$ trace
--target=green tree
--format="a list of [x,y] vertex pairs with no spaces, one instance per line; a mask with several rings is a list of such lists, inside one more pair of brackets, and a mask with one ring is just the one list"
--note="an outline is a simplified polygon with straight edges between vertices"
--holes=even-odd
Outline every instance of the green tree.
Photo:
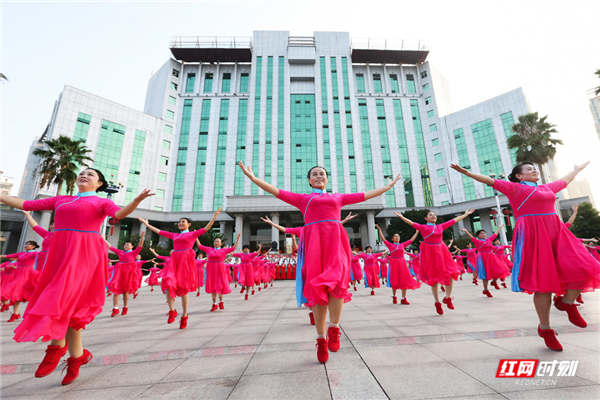
[[[401,242],[409,240],[415,234],[415,228],[411,227],[399,218],[392,218],[392,219],[386,230],[381,224],[382,231],[386,231],[386,240],[391,241],[392,236],[396,233],[400,234]],[[426,224],[424,217],[430,210],[425,209],[413,209],[402,213],[405,217],[414,222],[421,224]],[[418,235],[412,245],[412,248],[418,248],[423,239],[422,235]],[[453,237],[451,228],[444,231],[443,236],[444,240],[449,240]],[[438,216],[437,224],[441,224],[446,221],[442,218]]]
[[[599,95],[600,93],[600,86],[599,86],[595,88],[595,95]],[[599,79],[600,77],[600,69],[599,69],[598,70],[597,69],[595,73]]]
[[2,73],[0,73],[0,81],[8,81],[8,80],[7,76]]
[[41,176],[40,188],[48,187],[52,184],[58,184],[57,194],[61,194],[62,185],[66,183],[67,194],[72,194],[74,189],[79,170],[82,166],[88,167],[87,161],[95,161],[86,154],[92,152],[85,145],[85,141],[75,141],[65,136],[60,136],[56,139],[52,139],[45,142],[45,149],[35,149],[33,154],[42,158],[41,164],[36,170]]
[[574,235],[580,238],[600,238],[600,212],[594,208],[590,202],[584,202],[579,204],[578,213],[576,218],[571,228]]
[[516,162],[530,161],[537,164],[542,179],[542,183],[546,183],[545,177],[542,169],[542,165],[553,159],[557,150],[555,145],[559,144],[563,144],[561,140],[552,138],[552,133],[557,133],[555,125],[546,121],[548,116],[539,118],[537,112],[519,116],[518,123],[512,125],[511,129],[515,134],[511,136],[507,139],[507,144],[509,149],[517,149],[516,154]]

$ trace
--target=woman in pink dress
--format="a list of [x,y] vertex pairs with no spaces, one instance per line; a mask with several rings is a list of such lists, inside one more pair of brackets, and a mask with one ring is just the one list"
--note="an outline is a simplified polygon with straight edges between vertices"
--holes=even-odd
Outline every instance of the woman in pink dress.
[[36,266],[36,269],[40,274],[43,269],[48,249],[50,245],[53,234],[54,228],[54,222],[51,222],[49,226],[49,230],[47,231],[40,226],[36,222],[28,211],[22,211],[25,215],[27,221],[33,230],[39,235],[43,238],[41,246],[41,250],[38,255]]
[[[505,264],[507,268],[509,274],[512,270],[513,265],[511,260],[509,258],[508,254],[506,254],[506,250],[509,249],[508,252],[513,247],[509,245],[501,245],[500,239],[496,238],[493,243],[493,247],[495,256],[497,257],[500,262]],[[500,278],[501,284],[504,288],[508,288],[505,282],[505,278]],[[496,282],[495,289],[500,290]]]
[[418,249],[414,249],[412,253],[408,253],[408,255],[411,259],[410,266],[412,268],[414,276],[416,277],[417,282],[421,282],[422,280],[420,274],[420,261],[421,257],[420,250]]
[[167,324],[170,324],[174,322],[178,314],[174,306],[174,301],[177,296],[181,297],[183,312],[180,321],[180,329],[184,329],[187,327],[188,315],[188,293],[196,290],[198,281],[197,274],[197,269],[195,261],[195,253],[193,249],[194,242],[211,228],[221,211],[220,207],[205,227],[195,231],[189,231],[192,221],[188,218],[180,218],[178,225],[179,233],[163,231],[149,224],[147,219],[138,218],[147,228],[160,235],[173,240],[173,251],[165,266],[161,272],[161,288],[166,295],[169,308]]
[[357,291],[356,284],[360,282],[363,278],[363,274],[362,267],[360,262],[361,258],[358,254],[353,253],[351,260],[351,268],[350,273],[351,271],[350,279],[355,291]]
[[392,237],[392,242],[387,241],[383,233],[378,225],[376,225],[382,242],[384,242],[390,253],[389,257],[390,261],[387,286],[392,288],[393,305],[398,303],[396,293],[399,288],[402,293],[401,304],[406,305],[410,304],[406,298],[407,289],[414,290],[420,288],[421,283],[415,281],[410,274],[404,255],[404,249],[410,245],[416,238],[419,233],[417,230],[410,240],[400,243],[400,235],[396,232]]
[[16,260],[10,260],[5,262],[0,265],[1,274],[0,291],[0,296],[2,304],[0,311],[1,312],[7,311],[10,307],[9,304],[9,300],[8,300],[1,296],[8,286],[12,281],[14,277],[14,273],[16,268]]
[[541,185],[536,184],[541,176],[532,163],[524,162],[517,165],[509,176],[510,182],[493,179],[487,176],[475,174],[453,163],[451,168],[478,181],[491,186],[507,196],[516,219],[513,237],[513,258],[512,290],[517,292],[534,293],[534,303],[539,319],[538,334],[545,340],[546,346],[555,351],[561,351],[562,347],[556,337],[556,333],[550,326],[550,310],[552,302],[552,293],[559,294],[553,305],[559,310],[567,312],[570,322],[580,327],[586,327],[587,323],[580,315],[573,303],[582,291],[591,291],[600,287],[600,265],[585,249],[581,243],[560,220],[555,209],[556,193],[564,189],[589,162],[576,166],[573,171],[558,181]]
[[389,271],[388,266],[388,262],[387,257],[385,252],[384,252],[377,258],[376,262],[378,263],[379,267],[379,276],[381,285],[386,285],[387,283],[388,271]]
[[[222,242],[220,238],[216,238],[213,243],[213,248],[201,245],[199,241],[197,241],[198,248],[207,254],[205,292],[211,294],[213,304],[210,311],[214,311],[218,309],[224,309],[223,295],[227,294],[231,292],[228,275],[230,276],[230,269],[224,265],[224,261],[229,254],[233,253],[238,244],[241,234],[238,234],[234,246],[227,248],[221,248]],[[217,305],[217,295],[219,299],[219,303]]]
[[107,215],[120,220],[132,213],[144,199],[153,195],[146,189],[121,210],[110,200],[96,196],[96,191],[104,191],[109,184],[100,171],[90,168],[82,171],[77,178],[78,196],[59,196],[31,201],[0,195],[0,202],[13,207],[30,211],[54,210],[56,225],[42,272],[35,290],[31,297],[22,322],[16,329],[14,339],[19,342],[24,341],[51,340],[44,359],[36,371],[36,377],[46,376],[53,372],[61,358],[68,350],[71,357],[67,359],[67,372],[62,383],[69,384],[78,377],[80,366],[89,362],[93,355],[82,346],[82,330],[100,313],[105,302],[104,292],[107,279],[107,248],[99,230]]
[[375,288],[380,288],[379,275],[379,265],[377,262],[377,257],[383,253],[372,253],[372,246],[366,245],[364,253],[359,253],[358,257],[362,259],[364,263],[365,288],[370,287],[371,289],[371,295],[375,295]]
[[158,274],[161,269],[155,266],[156,267],[151,267],[149,270],[149,274],[145,281],[151,288],[151,291],[154,291],[154,286],[155,286],[159,285],[158,276]]
[[[325,192],[328,181],[328,173],[323,167],[313,167],[308,172],[307,178],[312,190],[312,194],[298,194],[282,190],[256,177],[250,167],[244,167],[243,162],[238,162],[243,172],[250,180],[262,189],[283,201],[296,207],[301,211],[305,221],[304,236],[306,279],[304,286],[304,294],[314,311],[317,334],[317,359],[324,364],[329,358],[328,349],[334,352],[339,351],[340,337],[339,323],[344,302],[350,301],[351,295],[348,291],[350,276],[350,266],[351,252],[348,235],[341,224],[341,208],[346,205],[358,203],[381,195],[393,187],[402,176],[397,176],[393,182],[389,180],[386,186],[363,193],[349,194],[329,194]],[[326,338],[327,316],[329,310],[330,326],[327,333],[330,341]]]
[[443,241],[443,231],[457,222],[462,220],[474,212],[474,209],[467,211],[462,215],[436,226],[437,216],[432,210],[425,215],[426,225],[416,223],[406,218],[400,212],[393,212],[407,224],[414,227],[421,233],[423,240],[420,245],[421,255],[419,269],[419,276],[422,281],[431,286],[432,291],[435,302],[435,306],[437,314],[443,314],[443,309],[439,299],[439,284],[446,286],[446,295],[442,302],[450,309],[454,309],[451,295],[453,287],[453,281],[457,279],[462,272],[454,261],[447,247]]
[[4,255],[0,255],[0,259],[6,258],[10,259],[17,258],[16,264],[7,268],[14,268],[14,275],[10,283],[3,288],[2,298],[13,303],[13,312],[10,318],[7,322],[13,322],[22,317],[19,313],[19,304],[28,302],[37,284],[39,273],[36,269],[37,259],[40,252],[33,251],[40,246],[34,241],[29,241],[25,243],[24,249],[25,251],[13,254]]
[[[254,288],[254,282],[253,261],[256,256],[258,256],[258,252],[250,253],[250,245],[244,245],[242,249],[242,253],[237,253],[231,254],[235,257],[237,257],[240,259],[239,270],[240,271],[239,282],[242,287],[240,294],[244,293],[244,289],[246,291],[245,300],[248,300],[250,291],[250,288]],[[257,251],[260,251],[261,246],[259,243]]]
[[195,261],[196,263],[198,278],[197,294],[196,297],[200,297],[200,291],[201,287],[204,287],[204,271],[207,260],[204,257],[204,253],[200,251]]
[[108,286],[108,290],[113,293],[113,306],[111,318],[119,314],[119,309],[118,307],[120,295],[123,294],[123,306],[122,315],[127,315],[128,311],[129,295],[137,290],[137,283],[139,276],[137,272],[138,268],[136,259],[142,249],[143,241],[144,243],[145,232],[142,232],[140,242],[137,247],[130,241],[124,242],[124,250],[120,250],[114,247],[107,241],[106,242],[110,250],[120,258],[114,269],[112,278]]
[[510,275],[510,271],[504,262],[498,259],[494,253],[493,242],[504,225],[500,225],[491,237],[487,238],[485,230],[481,229],[477,231],[474,238],[464,227],[460,229],[470,237],[476,248],[477,254],[477,274],[483,282],[483,295],[489,297],[493,297],[488,288],[489,281],[492,281],[491,285],[499,290],[497,283],[497,279],[503,279]]
[[460,249],[456,246],[453,247],[463,253],[466,253],[467,259],[467,271],[472,272],[473,276],[472,284],[478,285],[477,274],[476,262],[477,258],[477,253],[475,248],[472,242],[466,243],[467,249]]

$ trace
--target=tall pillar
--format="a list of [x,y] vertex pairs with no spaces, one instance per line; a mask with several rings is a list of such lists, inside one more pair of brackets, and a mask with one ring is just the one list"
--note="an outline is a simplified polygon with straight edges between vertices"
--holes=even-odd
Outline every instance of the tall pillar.
[[493,228],[491,223],[489,214],[489,210],[485,209],[487,210],[481,210],[479,211],[481,226],[486,232],[488,236],[488,237],[492,235],[493,231]]
[[244,229],[244,218],[243,214],[235,214],[235,231],[234,236],[237,237],[238,233],[242,235],[238,243],[238,248],[237,246],[236,251],[239,251],[243,245],[244,235],[243,233]]
[[376,242],[375,221],[375,217],[374,219],[375,212],[373,211],[369,211],[366,213],[367,217],[367,230],[368,234],[369,242],[368,244],[372,247],[376,247]]
[[43,228],[47,230],[48,230],[51,220],[52,212],[48,211],[43,211],[39,225]]
[[[273,241],[277,242],[278,246],[278,251],[279,249],[279,230],[278,230],[274,227],[272,227],[272,235],[271,239],[272,243]],[[279,220],[280,214],[278,213],[272,213],[271,215],[271,219],[275,224],[279,225]]]
[[385,225],[386,231],[388,227],[391,223],[391,218],[385,218]]

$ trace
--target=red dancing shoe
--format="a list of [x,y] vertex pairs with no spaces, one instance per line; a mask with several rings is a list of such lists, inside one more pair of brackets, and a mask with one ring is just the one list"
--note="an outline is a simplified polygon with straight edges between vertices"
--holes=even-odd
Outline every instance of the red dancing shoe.
[[507,287],[506,283],[502,283],[502,287],[504,288],[508,288]]
[[326,363],[328,360],[329,356],[327,347],[328,347],[326,338],[322,338],[324,339],[317,339],[317,343],[315,346],[317,349],[317,357],[319,362],[322,363]]
[[183,317],[182,315],[180,322],[180,329],[185,329],[187,326],[188,316]]
[[124,307],[121,313],[121,315],[127,315],[128,311],[128,308],[126,307]]
[[439,302],[435,302],[437,303],[433,303],[435,304],[436,312],[441,315],[445,312],[443,312],[442,304]]
[[445,304],[446,304],[449,309],[454,310],[454,306],[451,298],[446,297],[441,301]]
[[587,327],[587,323],[580,315],[575,304],[567,304],[563,302],[563,296],[559,296],[554,302],[555,307],[559,310],[567,312],[569,321],[573,324],[581,328]]
[[248,300],[249,298],[248,294],[245,295],[245,300]]
[[168,317],[168,319],[167,323],[170,324],[174,322],[176,317],[177,317],[177,312],[176,310],[172,310],[167,313]]
[[581,294],[577,297],[576,301],[582,304],[585,302],[582,300]]
[[459,277],[460,280],[463,280],[462,275],[462,273]]
[[151,288],[151,292],[154,291],[154,288]]
[[238,284],[236,283],[235,282],[235,287],[233,288],[237,288]]
[[225,308],[224,306],[224,302],[221,301],[218,306],[219,308],[219,309],[223,310]]
[[267,288],[268,286],[268,284],[265,284],[264,288]]
[[35,378],[41,378],[46,376],[52,373],[56,368],[61,359],[66,353],[68,349],[68,343],[66,342],[64,347],[48,345],[47,347],[46,354],[43,360],[38,367],[35,373]]
[[310,324],[313,325],[315,325],[315,322],[313,312],[310,312],[309,315]]
[[261,291],[262,287],[263,286],[259,286],[258,289],[259,293]]
[[273,287],[273,284],[271,282],[271,287]]
[[212,312],[218,309],[218,305],[217,304],[213,304],[211,309],[210,311]]
[[541,329],[540,325],[538,325],[538,335],[544,339],[546,346],[552,350],[557,351],[562,351],[563,347],[557,339],[556,336],[558,335],[557,332],[552,329]]
[[483,290],[483,292],[482,293],[488,297],[491,297],[489,298],[493,297],[493,296],[489,290]]
[[373,289],[370,294],[373,295],[375,295],[375,293]]
[[79,375],[79,370],[81,366],[86,364],[90,362],[93,357],[91,353],[85,349],[83,351],[83,355],[77,358],[71,357],[67,358],[67,367],[66,365],[67,372],[62,382],[62,385],[67,385],[74,381]]
[[408,299],[404,298],[402,300],[401,298],[401,303],[399,304],[406,305],[410,305],[410,303],[406,300]]
[[339,350],[340,346],[340,339],[341,333],[339,327],[329,327],[327,335],[328,346],[328,350],[332,352],[336,352]]
[[501,290],[500,289],[497,282],[493,282],[493,281],[490,283],[492,287],[493,287],[497,290]]
[[135,294],[134,292],[133,299],[137,298],[138,294],[137,291]]
[[397,297],[396,296],[392,296],[393,300],[393,304],[397,304],[398,302],[397,301]]
[[442,284],[441,286],[441,291],[444,292],[446,291],[444,286]]
[[478,281],[475,277],[472,282],[474,285],[478,285]]
[[357,287],[355,285],[354,287],[354,291],[357,291]]
[[240,293],[241,294],[243,294],[245,289],[246,288],[242,287]]
[[113,308],[111,315],[111,317],[113,317],[119,314],[119,309],[117,308]]
[[113,294],[111,292],[107,292],[106,298],[107,297],[109,297]]
[[251,295],[254,295],[255,294],[255,290],[253,288]]
[[0,312],[3,312],[8,310],[9,308],[8,304],[3,304],[1,308],[0,307]]
[[200,296],[200,292],[198,290],[196,297],[199,297]]

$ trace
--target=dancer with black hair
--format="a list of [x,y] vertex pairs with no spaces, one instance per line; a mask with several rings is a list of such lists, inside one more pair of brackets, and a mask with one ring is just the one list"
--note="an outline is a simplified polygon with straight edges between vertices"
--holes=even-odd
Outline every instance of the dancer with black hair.
[[12,207],[29,211],[55,210],[55,225],[56,225],[43,270],[20,325],[16,328],[14,338],[17,342],[28,341],[51,341],[44,359],[35,373],[35,377],[44,377],[54,371],[62,356],[68,351],[71,357],[67,359],[67,372],[62,382],[63,386],[78,378],[80,367],[91,360],[92,354],[83,348],[82,331],[100,313],[105,302],[105,287],[107,280],[107,247],[99,231],[107,215],[120,220],[132,213],[144,199],[153,195],[145,188],[133,201],[121,209],[110,200],[96,196],[96,192],[104,191],[108,186],[108,182],[100,171],[88,167],[78,175],[76,183],[79,193],[75,196],[59,196],[29,201],[0,194],[0,202]]
[[173,251],[165,266],[161,272],[161,289],[166,295],[169,308],[167,323],[170,324],[174,322],[178,314],[174,306],[174,301],[178,295],[181,299],[183,312],[180,321],[180,329],[184,329],[187,327],[188,315],[188,303],[189,305],[188,293],[196,290],[198,281],[197,274],[197,269],[195,261],[195,253],[193,249],[194,242],[211,228],[220,213],[222,209],[220,207],[205,227],[195,231],[188,231],[192,224],[191,219],[184,217],[179,219],[178,224],[179,233],[163,231],[149,224],[147,219],[138,218],[147,228],[156,233],[173,241]]
[[13,322],[21,317],[19,310],[20,303],[28,303],[38,281],[39,273],[36,268],[39,253],[34,250],[40,246],[34,241],[29,241],[25,243],[23,252],[5,255],[0,255],[0,259],[16,259],[16,264],[8,266],[6,268],[14,268],[13,278],[9,284],[3,288],[2,299],[12,302],[13,312],[11,316],[7,322]]
[[558,310],[567,312],[570,322],[579,327],[585,328],[587,324],[573,303],[582,291],[591,291],[600,287],[600,265],[585,249],[581,243],[560,220],[555,209],[556,193],[566,188],[576,175],[588,165],[589,161],[583,164],[575,166],[573,171],[557,181],[546,184],[538,185],[540,174],[532,162],[522,162],[515,166],[509,177],[509,182],[470,172],[458,165],[451,163],[451,168],[464,175],[492,187],[507,196],[516,219],[513,237],[513,256],[512,290],[518,292],[533,293],[534,305],[539,318],[538,333],[544,340],[547,347],[556,351],[562,351],[562,346],[556,337],[556,332],[550,327],[550,310],[552,303],[552,292],[559,295],[553,303]]
[[[238,164],[246,176],[255,184],[265,191],[272,194],[281,200],[296,207],[301,211],[305,221],[304,232],[304,267],[298,264],[298,268],[306,268],[306,277],[303,292],[314,312],[317,332],[317,359],[324,364],[329,358],[328,350],[338,352],[340,345],[340,335],[339,325],[344,302],[350,301],[351,295],[348,291],[350,276],[350,267],[351,251],[348,236],[341,223],[341,208],[345,205],[358,203],[381,195],[393,187],[402,176],[398,175],[394,181],[389,180],[386,186],[363,193],[347,194],[328,194],[326,190],[328,179],[328,172],[322,167],[313,167],[308,171],[307,178],[312,190],[311,194],[298,194],[282,190],[256,177],[250,167],[245,167],[241,161]],[[329,311],[330,325],[327,330],[327,315]]]
[[254,282],[255,284],[254,275],[253,262],[254,258],[258,256],[261,246],[259,242],[257,252],[250,253],[250,245],[244,245],[242,249],[242,253],[235,253],[231,255],[240,259],[239,270],[239,282],[242,287],[240,294],[246,292],[245,296],[245,300],[249,299],[250,288],[254,289]]
[[364,276],[365,288],[371,288],[371,295],[375,295],[375,289],[380,288],[379,273],[379,265],[377,259],[382,253],[372,253],[372,248],[369,244],[365,248],[365,252],[360,253],[356,256],[363,260],[364,266]]
[[51,222],[49,226],[48,231],[44,229],[36,222],[28,211],[23,211],[27,221],[33,230],[39,235],[43,238],[41,246],[41,250],[37,256],[36,269],[40,274],[43,269],[47,254],[48,249],[50,245],[52,239],[54,228],[54,222]]
[[477,256],[476,249],[471,241],[466,244],[467,248],[465,249],[460,249],[456,246],[453,247],[463,253],[466,253],[467,261],[467,271],[471,272],[473,276],[472,284],[478,285],[478,281],[476,264]]
[[0,308],[0,312],[6,311],[10,308],[10,304],[9,300],[4,298],[2,294],[8,286],[12,281],[14,277],[14,273],[16,269],[16,259],[12,259],[0,264],[0,280],[1,278],[0,287],[0,297],[2,305]]
[[443,309],[439,299],[439,284],[446,286],[446,295],[442,301],[450,309],[454,309],[451,296],[453,288],[453,283],[459,276],[462,272],[454,261],[447,247],[443,241],[443,231],[473,213],[474,209],[464,211],[465,213],[440,225],[436,225],[437,215],[432,211],[428,211],[424,217],[426,225],[416,223],[408,219],[398,212],[393,212],[406,223],[419,231],[423,237],[420,247],[421,253],[419,269],[419,275],[420,280],[431,286],[433,296],[435,300],[434,305],[438,314],[443,314]]
[[199,251],[197,257],[195,261],[197,269],[198,280],[196,297],[199,297],[200,295],[201,288],[204,287],[205,266],[206,266],[207,259],[204,258],[205,253],[201,251]]

